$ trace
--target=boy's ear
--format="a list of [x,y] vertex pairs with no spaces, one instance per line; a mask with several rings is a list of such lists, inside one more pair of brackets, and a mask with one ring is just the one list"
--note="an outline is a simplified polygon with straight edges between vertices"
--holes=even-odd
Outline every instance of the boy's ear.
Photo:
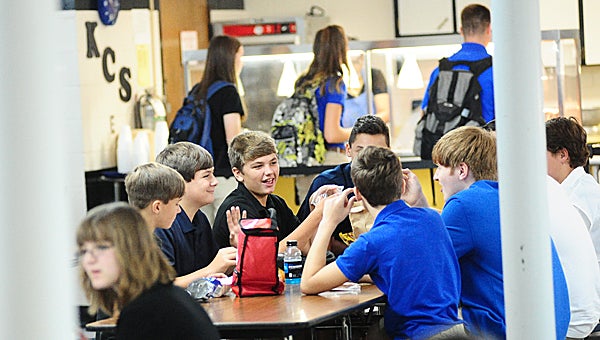
[[351,147],[349,143],[347,141],[345,144],[345,153],[347,157],[351,157],[352,156],[351,153]]
[[150,205],[151,205],[151,209],[152,213],[157,214],[161,213],[160,212],[161,207],[162,203],[160,200],[156,200],[152,201]]
[[570,159],[568,150],[565,148],[563,148],[559,150],[558,153],[560,156],[561,160],[566,161],[568,164],[570,160]]
[[354,193],[357,201],[359,201],[363,200],[363,198],[359,190],[357,189],[359,188],[354,187]]
[[234,176],[238,182],[242,182],[243,184],[243,175],[241,171],[236,167],[232,167],[232,172]]
[[462,162],[456,167],[458,169],[456,169],[459,173],[458,175],[460,180],[466,180],[469,175],[470,169],[468,165],[466,163]]

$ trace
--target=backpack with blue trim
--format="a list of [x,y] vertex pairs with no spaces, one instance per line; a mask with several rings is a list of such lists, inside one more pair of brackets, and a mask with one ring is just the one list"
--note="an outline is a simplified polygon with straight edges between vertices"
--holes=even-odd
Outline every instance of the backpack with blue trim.
[[200,87],[199,83],[195,85],[184,99],[182,107],[178,110],[169,130],[169,142],[171,144],[182,141],[188,141],[200,145],[208,151],[214,156],[213,152],[212,141],[210,137],[211,119],[210,107],[208,101],[214,93],[226,86],[234,86],[233,84],[225,81],[219,80],[210,85],[208,89],[206,98],[199,98],[198,94]]

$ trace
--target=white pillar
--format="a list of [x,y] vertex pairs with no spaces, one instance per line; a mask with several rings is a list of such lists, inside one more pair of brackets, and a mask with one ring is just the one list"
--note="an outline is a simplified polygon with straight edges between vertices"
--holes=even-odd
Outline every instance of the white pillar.
[[0,164],[0,292],[0,339],[76,339],[75,279],[73,274],[74,230],[85,209],[85,202],[82,151],[80,101],[78,91],[72,80],[78,78],[76,59],[67,56],[77,55],[64,49],[76,50],[75,26],[65,25],[59,1],[4,1],[4,10],[0,11],[0,118],[0,145],[2,149]]
[[492,27],[493,25],[495,108],[497,123],[499,181],[505,299],[507,330],[507,339],[552,339],[556,337],[554,327],[554,311],[550,248],[548,232],[549,217],[546,196],[546,170],[544,116],[542,106],[540,34],[538,0],[525,1],[519,0],[492,0]]

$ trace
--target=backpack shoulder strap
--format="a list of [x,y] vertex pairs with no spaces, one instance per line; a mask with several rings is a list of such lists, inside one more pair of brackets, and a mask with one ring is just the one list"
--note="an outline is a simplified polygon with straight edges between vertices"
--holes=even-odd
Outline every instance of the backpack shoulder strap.
[[233,86],[235,85],[227,81],[219,80],[210,85],[207,90],[207,100],[211,98],[216,92],[223,88],[227,86]]
[[443,58],[439,60],[439,71],[451,71],[452,69],[456,64],[456,62],[451,61],[447,58]]
[[196,102],[200,89],[200,83],[196,83],[198,84],[195,84],[184,99],[184,103],[185,105],[185,100],[190,100],[188,101]]
[[467,66],[476,77],[477,77],[486,70],[492,66],[492,56],[487,57],[479,60],[474,61],[460,60],[455,60],[451,61],[447,58],[439,59],[439,71],[450,71],[457,65],[463,65]]
[[486,70],[492,66],[492,58],[493,57],[489,56],[488,57],[472,63],[470,66],[471,72],[475,75],[473,76],[477,77]]

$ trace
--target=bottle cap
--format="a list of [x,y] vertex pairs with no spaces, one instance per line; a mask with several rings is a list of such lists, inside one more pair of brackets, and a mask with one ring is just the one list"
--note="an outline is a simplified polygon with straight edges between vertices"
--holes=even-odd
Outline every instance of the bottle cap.
[[287,246],[297,246],[298,243],[297,240],[288,240],[286,243]]

